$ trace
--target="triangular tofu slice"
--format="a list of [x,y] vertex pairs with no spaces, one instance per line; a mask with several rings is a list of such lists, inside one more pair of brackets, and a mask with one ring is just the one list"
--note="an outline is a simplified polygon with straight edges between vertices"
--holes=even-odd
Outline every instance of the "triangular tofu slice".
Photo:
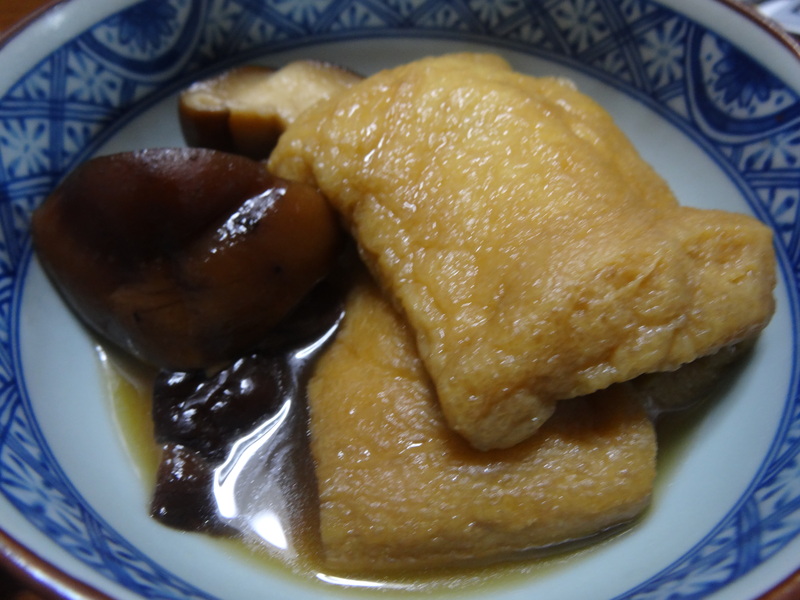
[[364,283],[351,292],[343,325],[336,339],[320,360],[309,386],[311,444],[319,489],[321,538],[327,565],[351,572],[424,568],[504,558],[516,552],[583,538],[634,519],[648,505],[655,472],[656,444],[653,426],[627,386],[617,386],[589,397],[564,401],[536,436],[510,449],[478,452],[446,425],[409,328],[373,284]]

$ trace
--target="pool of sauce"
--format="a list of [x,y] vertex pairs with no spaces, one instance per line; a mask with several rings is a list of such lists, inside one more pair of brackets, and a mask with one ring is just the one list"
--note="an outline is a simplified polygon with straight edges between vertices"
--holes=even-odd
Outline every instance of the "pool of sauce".
[[[193,527],[218,538],[220,542],[240,553],[242,559],[265,563],[266,568],[281,565],[297,576],[338,586],[378,588],[390,590],[423,591],[473,589],[542,573],[569,564],[586,554],[595,552],[606,542],[627,529],[623,528],[578,543],[564,545],[555,550],[533,550],[523,556],[507,557],[515,559],[490,564],[459,566],[430,573],[410,572],[383,577],[375,574],[338,572],[325,565],[318,533],[318,509],[315,480],[311,469],[305,432],[298,436],[298,423],[305,424],[303,412],[286,431],[294,430],[290,441],[298,455],[307,459],[296,463],[274,462],[247,483],[261,487],[261,494],[248,491],[246,485],[237,490],[241,509],[226,527]],[[152,416],[152,386],[159,373],[109,350],[97,347],[112,402],[113,411],[128,451],[143,483],[150,491],[155,489],[165,449],[155,438]],[[266,483],[271,478],[286,478],[287,470],[294,481],[289,494]],[[185,518],[184,524],[197,516],[196,505]],[[264,519],[265,507],[274,518]]]

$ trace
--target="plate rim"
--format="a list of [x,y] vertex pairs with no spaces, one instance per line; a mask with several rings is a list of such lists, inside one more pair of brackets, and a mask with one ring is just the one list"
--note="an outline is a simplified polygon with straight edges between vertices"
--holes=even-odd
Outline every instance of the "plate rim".
[[61,568],[39,556],[34,550],[10,535],[0,525],[0,567],[13,576],[22,584],[27,586],[30,590],[52,600],[62,600],[67,594],[89,600],[115,600],[95,587],[69,574]]
[[[70,575],[54,564],[41,557],[33,549],[9,535],[0,524],[0,564],[29,582],[36,590],[60,599],[59,589],[84,597],[110,600],[110,596],[90,585]],[[724,5],[734,10],[765,31],[774,39],[793,53],[800,63],[800,42],[773,22],[759,13],[752,7],[737,0],[713,0],[718,4]],[[67,10],[82,3],[89,4],[89,0],[51,0],[25,17],[0,35],[0,52],[13,40],[26,34],[30,27],[42,19],[55,7],[63,7]],[[760,600],[780,600],[789,598],[800,592],[800,566],[795,572],[760,596]],[[131,1],[125,4],[135,4]]]

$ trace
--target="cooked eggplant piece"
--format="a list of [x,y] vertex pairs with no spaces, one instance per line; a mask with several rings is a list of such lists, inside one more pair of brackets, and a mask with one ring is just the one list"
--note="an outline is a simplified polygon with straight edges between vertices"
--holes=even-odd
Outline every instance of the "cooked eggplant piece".
[[163,524],[179,530],[200,531],[211,534],[222,534],[227,530],[219,518],[213,494],[213,466],[197,453],[178,444],[169,443],[162,446],[162,458],[157,471],[155,488],[150,508],[151,516]]
[[361,79],[357,74],[332,64],[318,61],[304,60],[290,63],[278,70],[256,65],[248,65],[231,69],[218,76],[194,83],[180,95],[179,118],[185,140],[190,146],[203,147],[238,153],[256,159],[268,158],[282,132],[301,112],[321,99],[327,98]]
[[217,463],[224,459],[232,443],[279,409],[291,385],[290,367],[284,354],[256,353],[235,360],[230,366],[209,374],[202,370],[183,372],[161,371],[154,381],[152,414],[156,441],[160,443],[177,443],[196,452],[206,460]]
[[42,265],[69,304],[93,330],[139,358],[160,367],[179,369],[203,368],[236,358],[254,346],[325,276],[337,258],[341,236],[337,221],[325,199],[312,187],[273,177],[260,163],[243,157],[205,149],[153,149],[95,158],[76,168],[33,215],[32,237]]

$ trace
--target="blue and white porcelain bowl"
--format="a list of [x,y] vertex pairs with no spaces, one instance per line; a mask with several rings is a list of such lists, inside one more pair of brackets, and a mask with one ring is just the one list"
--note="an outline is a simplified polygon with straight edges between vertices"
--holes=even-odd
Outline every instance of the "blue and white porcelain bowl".
[[683,203],[752,213],[774,228],[780,275],[776,314],[752,357],[727,391],[691,424],[662,466],[651,510],[636,527],[590,551],[523,574],[455,591],[439,590],[441,597],[680,600],[692,598],[749,599],[764,594],[800,568],[800,415],[798,347],[800,264],[800,48],[734,0],[180,0],[72,0],[56,5],[0,46],[0,518],[2,550],[8,561],[67,596],[105,595],[117,598],[317,598],[414,597],[414,590],[373,591],[367,583],[301,579],[208,538],[166,529],[148,518],[149,489],[125,447],[91,339],[60,302],[32,255],[28,230],[30,213],[65,173],[90,156],[111,151],[182,144],[175,112],[176,93],[191,81],[237,63],[259,62],[277,66],[299,56],[325,59],[365,73],[423,56],[461,50],[499,52],[526,73],[568,75],[610,111],[645,156],[670,183]]

